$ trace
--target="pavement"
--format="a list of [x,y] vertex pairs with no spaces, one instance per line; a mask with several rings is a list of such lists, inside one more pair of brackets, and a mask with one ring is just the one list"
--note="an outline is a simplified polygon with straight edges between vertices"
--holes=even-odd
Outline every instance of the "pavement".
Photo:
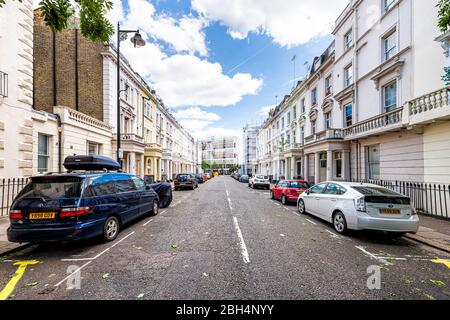
[[0,257],[6,255],[12,251],[14,251],[27,244],[22,244],[12,243],[7,240],[7,235],[6,233],[9,226],[9,218],[7,217],[0,217]]
[[[295,205],[282,206],[279,202],[271,200],[267,190],[253,190],[229,177],[217,177],[193,191],[175,191],[172,205],[155,217],[144,217],[123,228],[117,240],[108,244],[98,239],[81,242],[30,246],[0,259],[0,297],[16,300],[34,299],[109,300],[137,299],[204,300],[270,300],[275,299],[288,300],[319,299],[346,300],[365,299],[384,300],[419,299],[430,300],[437,299],[450,300],[450,254],[407,238],[392,240],[379,232],[351,232],[345,236],[336,234],[331,225],[310,215],[298,215]],[[373,275],[379,286],[367,286],[374,280]],[[435,226],[436,233],[446,231]],[[14,274],[14,285],[10,280]]]

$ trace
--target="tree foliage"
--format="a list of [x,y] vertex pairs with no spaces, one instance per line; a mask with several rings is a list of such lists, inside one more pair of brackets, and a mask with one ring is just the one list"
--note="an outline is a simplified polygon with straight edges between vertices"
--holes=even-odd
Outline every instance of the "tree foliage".
[[438,6],[438,16],[439,20],[438,21],[438,25],[440,29],[442,32],[446,32],[450,27],[450,0],[440,0],[437,6]]
[[[79,19],[79,25],[82,35],[93,41],[108,42],[114,31],[114,26],[107,20],[106,15],[113,7],[113,2],[110,0],[75,0],[75,8],[72,4],[70,0],[42,0],[39,4],[39,9],[41,10],[43,18],[46,24],[52,31],[59,32],[67,28],[69,23],[70,19],[75,17]],[[6,2],[6,0],[0,0],[0,9]],[[21,0],[16,1],[23,2]]]

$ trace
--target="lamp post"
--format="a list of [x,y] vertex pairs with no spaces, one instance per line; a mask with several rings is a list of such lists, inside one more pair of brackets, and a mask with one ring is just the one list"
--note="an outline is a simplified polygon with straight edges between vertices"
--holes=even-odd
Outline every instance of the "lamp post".
[[145,41],[140,34],[138,30],[120,30],[120,22],[117,25],[117,52],[116,50],[117,58],[117,152],[116,150],[117,156],[117,160],[122,167],[122,161],[123,153],[121,149],[121,125],[120,116],[121,112],[120,103],[120,95],[122,91],[129,90],[127,86],[125,90],[121,90],[120,85],[120,42],[127,39],[130,32],[136,34],[131,38],[131,42],[133,43],[135,48],[141,47],[145,45]]

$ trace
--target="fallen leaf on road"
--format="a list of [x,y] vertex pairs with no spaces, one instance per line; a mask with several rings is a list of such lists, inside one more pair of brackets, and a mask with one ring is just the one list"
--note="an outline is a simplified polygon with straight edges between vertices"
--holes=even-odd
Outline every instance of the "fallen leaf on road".
[[133,246],[134,248],[138,250],[142,250],[142,247],[138,247],[134,245]]
[[177,247],[177,245],[176,244],[172,244],[171,247],[171,248],[176,249]]
[[210,276],[209,275],[208,273],[203,273],[202,276],[206,278]]
[[106,273],[102,275],[102,278],[105,279],[109,278],[109,273]]
[[138,299],[142,299],[144,296],[144,294],[142,293],[137,296]]
[[445,282],[440,280],[436,280],[430,279],[431,282],[436,285],[441,287],[446,286],[446,283]]
[[282,237],[286,237],[286,235],[282,234],[279,235]]
[[37,285],[39,283],[37,282],[34,282],[30,283],[23,285],[23,288],[33,287]]
[[54,273],[51,274],[47,277],[51,278],[57,275]]
[[423,294],[430,300],[435,300],[435,299],[432,295],[428,294]]

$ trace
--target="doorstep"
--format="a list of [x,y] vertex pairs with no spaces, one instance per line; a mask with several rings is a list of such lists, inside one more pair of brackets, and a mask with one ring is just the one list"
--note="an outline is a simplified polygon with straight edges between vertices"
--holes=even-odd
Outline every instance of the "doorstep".
[[19,250],[29,245],[25,243],[20,244],[18,243],[13,243],[8,241],[6,232],[8,227],[9,227],[9,218],[7,217],[0,217],[0,257],[4,256]]
[[434,218],[429,216],[420,215],[420,226],[417,234],[407,234],[406,237],[430,246],[450,253],[450,220],[446,220]]

